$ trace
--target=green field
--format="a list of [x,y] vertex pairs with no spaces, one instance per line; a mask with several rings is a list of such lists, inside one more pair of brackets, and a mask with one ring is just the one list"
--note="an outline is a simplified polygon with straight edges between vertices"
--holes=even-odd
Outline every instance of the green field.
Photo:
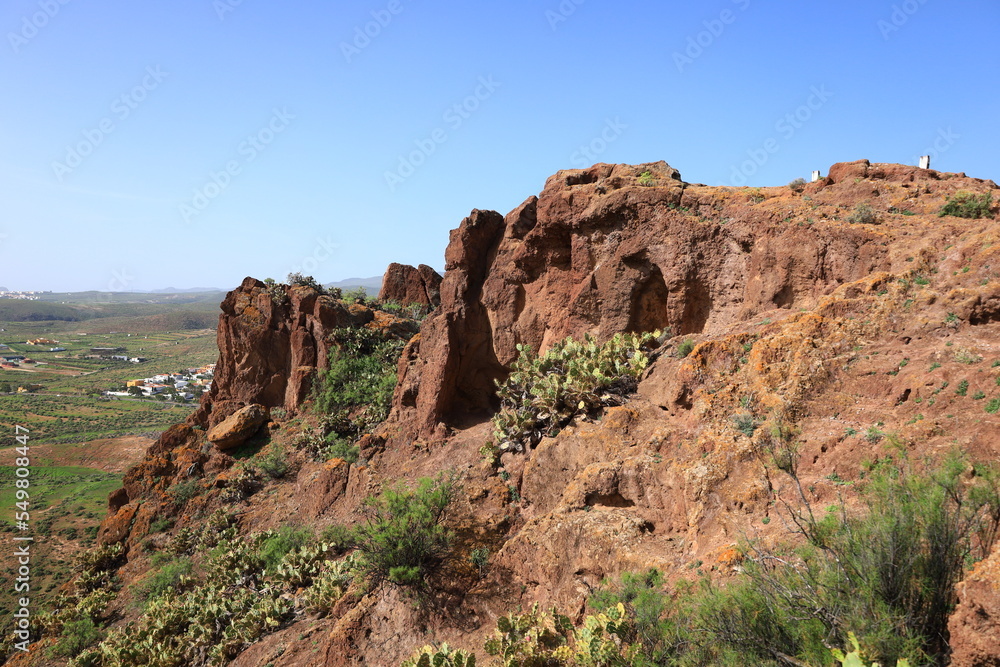
[[[122,484],[118,475],[80,467],[46,467],[32,463],[30,480],[29,531],[18,531],[14,524],[16,507],[14,467],[0,466],[0,530],[12,535],[29,535],[34,537],[31,547],[31,595],[36,608],[45,608],[47,600],[58,593],[58,589],[68,581],[76,551],[94,545],[99,523],[107,512],[107,496]],[[6,581],[12,582],[17,564],[9,552],[0,561]],[[0,593],[0,607],[12,610],[15,596],[12,586],[6,586]]]
[[[182,405],[154,400],[104,399],[99,392],[121,388],[128,380],[181,371],[217,361],[216,327],[222,295],[114,295],[87,293],[76,295],[45,295],[46,300],[27,302],[0,299],[0,342],[10,347],[2,355],[22,354],[39,363],[15,369],[0,369],[0,387],[37,385],[35,392],[0,394],[0,447],[5,463],[12,463],[15,427],[19,425],[30,430],[31,462],[30,532],[20,533],[14,525],[16,508],[14,467],[0,465],[0,530],[33,536],[32,557],[33,603],[42,605],[67,582],[75,552],[94,543],[99,523],[107,513],[107,495],[121,486],[121,474],[74,464],[82,462],[120,471],[140,455],[148,440],[134,438],[112,439],[128,435],[152,438],[170,426],[185,420],[197,406],[197,401]],[[149,359],[141,364],[83,357],[97,347],[126,348],[118,354]],[[0,606],[10,609],[12,590],[9,586],[0,596]],[[46,338],[58,342],[31,347],[27,339]],[[14,565],[9,556],[0,560],[7,575]],[[50,347],[64,347],[65,351],[49,352]]]
[[[211,329],[175,332],[163,331],[140,333],[119,332],[102,334],[92,334],[76,331],[59,331],[60,327],[50,322],[47,327],[34,323],[1,323],[0,341],[11,349],[2,354],[27,356],[38,364],[23,364],[19,369],[0,369],[0,385],[6,381],[14,389],[29,384],[41,385],[44,393],[80,394],[99,393],[122,385],[128,380],[201,366],[215,362],[217,357],[216,333]],[[103,359],[87,359],[83,357],[91,354],[91,347],[125,348],[119,354],[131,357],[143,357],[149,360],[141,364]],[[39,338],[57,341],[56,345],[27,345],[26,340]],[[66,351],[50,352],[51,347],[65,347]]]
[[195,404],[181,405],[143,400],[109,400],[89,397],[21,394],[0,396],[0,433],[12,434],[17,425],[30,429],[31,439],[35,444],[77,442],[127,435],[141,435],[164,430],[172,425],[183,421],[194,410]]

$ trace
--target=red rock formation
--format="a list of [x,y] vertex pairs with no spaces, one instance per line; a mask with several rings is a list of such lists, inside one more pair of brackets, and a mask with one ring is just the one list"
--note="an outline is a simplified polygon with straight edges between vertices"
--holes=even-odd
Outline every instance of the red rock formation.
[[339,301],[303,286],[277,287],[277,300],[263,282],[247,277],[239,288],[229,293],[221,306],[217,337],[220,354],[211,391],[202,398],[201,407],[189,421],[207,428],[216,425],[243,407],[257,403],[269,408],[282,407],[292,413],[305,398],[311,389],[310,381],[317,368],[325,368],[328,363],[326,336],[334,328],[363,325],[374,320],[374,313],[365,307],[349,308]]
[[379,301],[385,302],[392,301],[404,306],[415,305],[425,306],[429,309],[439,307],[441,298],[440,291],[442,278],[432,267],[422,264],[417,268],[392,262],[385,272],[381,290],[378,296]]
[[[833,166],[828,177],[797,192],[789,188],[742,189],[687,184],[665,163],[562,171],[508,216],[476,210],[451,235],[439,305],[403,353],[391,420],[359,443],[362,463],[308,463],[269,493],[248,498],[240,516],[246,530],[290,520],[353,522],[362,498],[386,482],[457,470],[463,478],[462,497],[450,524],[461,537],[461,548],[490,547],[490,570],[483,581],[473,573],[444,582],[455,601],[416,613],[391,590],[372,591],[359,602],[344,601],[330,618],[301,620],[252,647],[237,664],[395,664],[428,639],[476,649],[498,614],[538,601],[576,614],[603,578],[656,566],[671,580],[692,577],[699,566],[723,579],[732,574],[741,556],[732,546],[746,537],[770,542],[789,539],[778,516],[792,488],[763,454],[786,428],[799,448],[803,486],[818,509],[856,488],[833,480],[858,482],[862,462],[897,451],[865,440],[864,431],[876,424],[917,461],[959,448],[975,460],[997,459],[1000,419],[985,407],[1000,395],[991,361],[1000,357],[1000,250],[995,219],[963,220],[935,215],[947,196],[959,190],[998,194],[996,184],[955,175],[862,161]],[[627,404],[578,419],[525,454],[504,454],[502,478],[477,452],[489,437],[494,381],[503,377],[519,342],[542,348],[565,336],[668,328],[673,332]],[[331,327],[354,321],[391,329],[392,322],[359,306],[346,308],[300,288],[288,289],[286,302],[275,305],[263,284],[250,280],[226,298],[219,329],[220,365],[215,387],[199,415],[201,425],[213,425],[245,403],[294,408],[304,394],[300,379],[325,362],[323,340]],[[129,540],[151,513],[136,498],[160,492],[199,462],[218,490],[227,480],[212,467],[225,456],[199,461],[205,438],[194,429],[170,430],[113,498],[101,541]],[[995,556],[968,578],[951,627],[956,664],[990,665],[997,628]],[[876,209],[878,225],[850,220],[860,202]],[[748,412],[760,426],[750,434],[734,426],[734,415]],[[675,354],[678,342],[689,337],[697,344],[686,358]],[[466,550],[449,562],[457,571],[468,564]],[[272,435],[293,442],[282,427]],[[954,391],[965,380],[969,395]]]
[[864,161],[834,165],[829,177],[796,193],[788,188],[752,191],[687,184],[666,162],[637,166],[600,164],[585,170],[562,171],[549,178],[540,196],[530,198],[502,220],[498,213],[477,211],[451,234],[440,309],[427,319],[420,339],[405,354],[395,405],[396,420],[409,425],[411,435],[426,437],[443,432],[440,427],[470,412],[487,413],[493,405],[485,398],[492,382],[516,356],[519,342],[543,349],[558,339],[592,333],[604,340],[617,332],[668,329],[675,334],[715,334],[767,310],[810,308],[840,285],[892,266],[885,232],[874,225],[813,223],[847,218],[854,203],[864,201],[884,210],[917,206],[913,199],[932,188],[943,195],[964,187],[982,188],[984,181],[897,165],[875,165]]
[[990,557],[979,563],[959,586],[960,602],[949,622],[950,644],[952,649],[951,664],[955,667],[1000,667],[1000,545]]

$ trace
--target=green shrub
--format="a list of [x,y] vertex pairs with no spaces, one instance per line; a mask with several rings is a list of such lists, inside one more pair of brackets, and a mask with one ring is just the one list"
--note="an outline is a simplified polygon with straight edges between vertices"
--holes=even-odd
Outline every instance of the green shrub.
[[991,217],[991,208],[993,200],[991,193],[985,193],[981,195],[966,191],[959,191],[949,198],[937,215],[942,216],[951,216],[974,219]]
[[192,479],[174,485],[169,488],[168,492],[174,504],[178,507],[182,507],[190,500],[198,494],[200,490],[198,480]]
[[758,426],[757,422],[752,414],[746,413],[739,413],[732,418],[734,428],[748,437],[752,437]]
[[291,551],[301,548],[315,540],[315,534],[307,528],[284,525],[277,532],[264,539],[260,546],[259,557],[266,570],[273,570]]
[[51,651],[51,656],[74,658],[90,646],[100,641],[102,634],[99,628],[90,616],[83,616],[64,624],[59,639]]
[[333,343],[328,370],[321,372],[316,388],[317,406],[322,413],[337,417],[333,422],[332,433],[350,438],[356,437],[387,417],[397,379],[396,373],[398,360],[405,342],[395,338],[389,338],[381,332],[364,328],[341,328],[330,333]]
[[517,345],[519,355],[506,382],[497,384],[502,409],[493,418],[493,437],[500,451],[521,451],[536,444],[545,435],[553,436],[577,414],[585,414],[601,406],[620,404],[626,395],[635,390],[639,377],[648,365],[649,359],[643,348],[656,339],[657,333],[633,334],[618,334],[602,345],[588,334],[581,343],[569,337],[555,344],[544,355],[536,356],[528,345]]
[[657,182],[651,171],[645,171],[638,177],[638,181],[641,186],[647,187],[655,185]]
[[[904,461],[900,466],[887,458],[872,465],[863,483],[858,481],[860,512],[839,504],[817,519],[807,503],[798,508],[785,505],[800,546],[772,552],[752,543],[745,545],[740,575],[723,589],[704,578],[699,585],[679,587],[672,595],[664,590],[662,577],[654,571],[641,575],[624,575],[618,583],[605,583],[589,602],[597,610],[623,603],[635,633],[623,639],[641,643],[641,657],[632,665],[833,665],[837,653],[829,647],[848,645],[854,632],[868,656],[886,666],[904,658],[915,664],[941,664],[948,653],[946,624],[956,602],[956,583],[963,578],[968,564],[990,553],[1000,531],[1000,479],[995,469],[975,464],[973,475],[966,474],[970,464],[955,454],[930,473],[917,473]],[[794,483],[799,489],[794,466],[790,466]]]
[[985,407],[985,411],[989,414],[996,414],[1000,409],[1000,398],[994,398],[989,401]]
[[322,542],[330,545],[332,551],[337,554],[341,554],[355,546],[355,537],[354,533],[351,529],[341,525],[336,524],[330,526],[323,530],[320,538]]
[[681,342],[678,346],[675,353],[678,358],[686,358],[693,351],[695,344],[692,339],[688,338]]
[[142,583],[140,587],[140,598],[147,601],[161,596],[168,592],[179,588],[192,572],[192,563],[189,558],[183,557],[169,562]]
[[473,550],[470,554],[469,560],[472,565],[476,567],[479,575],[482,578],[489,563],[489,557],[490,553],[488,548],[484,547],[480,547]]
[[412,491],[401,484],[386,488],[380,495],[367,498],[364,504],[368,520],[356,528],[354,538],[358,549],[363,555],[365,572],[377,583],[387,580],[402,586],[419,586],[425,582],[427,574],[451,552],[452,534],[442,525],[447,511],[456,491],[455,477],[448,475],[436,479],[423,478]]
[[315,290],[321,295],[326,293],[324,287],[311,276],[306,276],[300,273],[296,272],[288,274],[286,279],[286,283],[291,286],[302,286],[311,288]]
[[150,523],[149,533],[157,533],[166,531],[172,528],[174,524],[173,520],[169,518],[161,517]]
[[349,304],[354,304],[356,303],[365,304],[367,299],[367,290],[363,287],[359,287],[354,289],[345,291],[342,294],[342,300]]
[[355,463],[359,457],[359,447],[347,441],[336,433],[332,433],[327,436],[326,441],[323,458],[327,460],[335,458],[339,458],[349,463]]
[[876,224],[879,220],[876,212],[868,203],[860,203],[855,208],[852,214],[848,217],[846,221],[857,224]]
[[788,185],[790,189],[794,192],[798,193],[803,191],[807,185],[806,180],[800,177],[791,181]]
[[[274,304],[278,306],[284,303],[287,298],[287,296],[284,285],[276,282],[273,278],[266,278],[264,282],[268,294]],[[141,389],[137,395],[141,395]],[[130,389],[129,393],[132,393]]]
[[256,460],[256,464],[260,469],[263,472],[273,479],[279,479],[285,476],[290,470],[290,465],[286,454],[284,450],[280,445],[272,444],[265,455],[259,456]]

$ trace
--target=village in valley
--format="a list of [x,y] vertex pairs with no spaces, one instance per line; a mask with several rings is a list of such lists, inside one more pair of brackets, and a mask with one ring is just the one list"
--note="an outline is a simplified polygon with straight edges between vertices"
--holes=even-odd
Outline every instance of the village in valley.
[[[131,354],[125,346],[109,344],[94,346],[84,344],[87,334],[77,333],[78,339],[66,343],[50,338],[35,338],[20,342],[0,343],[0,370],[24,373],[26,378],[31,377],[39,379],[54,372],[85,376],[106,368],[118,368],[117,381],[91,393],[110,399],[150,399],[183,403],[197,399],[211,388],[215,367],[214,363],[185,368],[176,372],[163,372],[128,380],[125,371],[130,365],[145,364],[157,360]],[[9,374],[4,382],[0,383],[0,393],[43,393],[48,387],[37,382],[14,382]],[[151,342],[148,336],[142,336],[143,341]],[[121,334],[129,338],[136,338],[131,334]]]
[[211,388],[215,367],[215,363],[196,368],[192,368],[182,373],[160,374],[145,378],[129,380],[125,391],[110,391],[104,392],[104,396],[140,398],[144,397],[165,400],[181,400],[188,401],[199,397]]

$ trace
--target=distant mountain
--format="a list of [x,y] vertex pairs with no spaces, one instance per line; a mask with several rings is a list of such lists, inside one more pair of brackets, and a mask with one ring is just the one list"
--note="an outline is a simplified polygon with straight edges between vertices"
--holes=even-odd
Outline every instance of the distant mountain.
[[147,293],[160,294],[171,294],[194,293],[201,293],[224,292],[229,291],[229,290],[217,288],[197,287],[198,288],[177,289],[169,286],[168,288],[151,290]]
[[382,276],[377,276],[368,278],[351,278],[344,280],[326,284],[325,287],[330,288],[339,288],[343,290],[352,289],[356,289],[363,286],[370,295],[376,294],[381,289],[382,281]]
[[10,291],[5,287],[0,287],[0,292],[5,292]]

